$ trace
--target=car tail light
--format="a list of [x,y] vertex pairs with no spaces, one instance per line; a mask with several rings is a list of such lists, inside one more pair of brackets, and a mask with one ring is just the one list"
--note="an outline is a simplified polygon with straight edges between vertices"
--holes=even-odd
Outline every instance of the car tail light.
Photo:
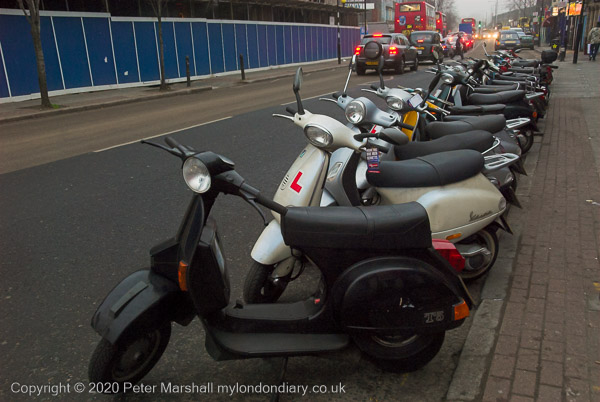
[[417,42],[419,43],[423,43],[424,41],[424,39],[418,39]]
[[359,55],[360,55],[361,50],[361,46],[357,46],[355,49],[355,50],[354,54],[358,56]]
[[397,48],[394,46],[390,46],[389,49],[389,55],[396,55],[398,52]]
[[377,33],[373,34],[373,37],[382,37],[382,34],[380,33]]
[[443,258],[447,260],[450,264],[457,272],[461,272],[464,268],[465,264],[465,260],[463,256],[459,253],[455,246],[450,241],[441,239],[433,239],[432,243],[434,248]]

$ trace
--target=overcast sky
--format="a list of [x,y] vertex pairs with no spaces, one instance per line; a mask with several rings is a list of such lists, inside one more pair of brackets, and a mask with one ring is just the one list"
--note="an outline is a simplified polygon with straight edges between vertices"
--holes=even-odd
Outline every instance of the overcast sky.
[[[478,20],[485,20],[487,12],[487,15],[488,22],[491,18],[495,8],[496,0],[455,0],[456,10],[459,18],[472,17]],[[503,5],[507,0],[498,0],[498,14],[505,10]]]

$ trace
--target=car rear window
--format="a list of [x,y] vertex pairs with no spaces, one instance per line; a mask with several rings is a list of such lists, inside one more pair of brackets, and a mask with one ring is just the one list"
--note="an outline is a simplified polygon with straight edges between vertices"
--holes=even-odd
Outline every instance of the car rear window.
[[432,41],[434,34],[426,34],[413,32],[410,38],[412,43],[432,43]]
[[500,39],[509,40],[514,40],[518,39],[518,34],[516,33],[501,33],[500,38]]
[[374,41],[378,42],[382,44],[390,44],[391,42],[391,36],[386,36],[376,37],[370,36],[366,36],[361,40],[361,45],[363,45],[369,42]]

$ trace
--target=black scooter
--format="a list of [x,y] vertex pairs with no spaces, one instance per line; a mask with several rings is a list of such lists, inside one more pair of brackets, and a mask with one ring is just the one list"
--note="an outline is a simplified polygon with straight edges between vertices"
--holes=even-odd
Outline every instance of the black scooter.
[[[195,192],[176,236],[151,249],[151,267],[133,273],[119,283],[102,302],[92,319],[92,326],[102,337],[91,358],[89,369],[89,381],[113,384],[106,392],[122,392],[124,383],[135,383],[143,378],[159,360],[170,339],[172,322],[187,326],[198,315],[206,332],[206,350],[216,360],[312,355],[344,348],[353,340],[359,348],[383,368],[392,371],[415,370],[429,362],[441,348],[446,330],[461,326],[474,303],[456,271],[464,261],[452,244],[443,242],[433,248],[427,212],[417,203],[371,207],[285,207],[263,196],[235,171],[233,161],[211,152],[198,152],[167,137],[166,145],[146,142],[181,158],[185,182]],[[243,305],[239,302],[229,305],[229,282],[215,222],[209,215],[216,199],[222,193],[241,197],[260,212],[259,204],[280,214],[285,243],[299,250],[318,266],[324,279],[320,290],[308,299],[296,303]]]

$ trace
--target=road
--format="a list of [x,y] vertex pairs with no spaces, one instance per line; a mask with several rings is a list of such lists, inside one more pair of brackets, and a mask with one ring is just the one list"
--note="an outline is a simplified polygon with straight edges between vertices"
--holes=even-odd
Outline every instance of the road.
[[[218,89],[209,92],[7,124],[1,127],[3,143],[0,180],[0,241],[2,245],[0,297],[0,348],[3,357],[0,375],[0,400],[26,399],[13,391],[21,385],[64,385],[87,381],[87,362],[99,338],[88,325],[100,301],[122,277],[149,264],[148,248],[175,233],[190,194],[181,177],[179,161],[153,148],[139,144],[136,140],[168,134],[193,147],[222,153],[236,162],[236,170],[252,184],[270,196],[306,141],[300,129],[285,120],[271,118],[272,113],[283,113],[284,105],[294,101],[290,80],[277,80],[237,87]],[[286,379],[287,384],[322,385],[343,385],[345,394],[310,395],[311,400],[439,400],[444,397],[468,329],[468,325],[449,332],[440,354],[422,370],[402,375],[383,373],[354,348],[326,356],[290,359]],[[204,334],[197,319],[188,327],[175,326],[170,345],[159,363],[144,380],[144,384],[159,386],[170,382],[183,385],[211,383],[217,385],[277,384],[279,359],[224,362],[213,362],[203,349]],[[232,300],[239,299],[252,245],[263,227],[259,215],[238,199],[225,196],[217,202],[214,214],[219,226],[231,278]],[[332,103],[320,102],[314,97],[341,89],[346,78],[340,70],[306,75],[302,92],[306,109],[343,119],[343,114]],[[204,395],[172,392],[159,395],[162,400],[267,400],[263,394]],[[424,64],[418,72],[398,76],[386,75],[389,84],[425,88],[432,77],[424,72]],[[316,272],[308,272],[285,297],[289,299],[315,285]],[[352,77],[350,94],[356,96],[365,85],[378,79],[373,73],[364,77]],[[126,400],[155,400],[157,394],[127,394]],[[107,399],[93,394],[74,395],[72,391],[65,399]],[[296,400],[296,396],[288,393],[281,400]],[[47,391],[36,399],[52,399]],[[474,283],[473,288],[476,294],[481,283]]]

